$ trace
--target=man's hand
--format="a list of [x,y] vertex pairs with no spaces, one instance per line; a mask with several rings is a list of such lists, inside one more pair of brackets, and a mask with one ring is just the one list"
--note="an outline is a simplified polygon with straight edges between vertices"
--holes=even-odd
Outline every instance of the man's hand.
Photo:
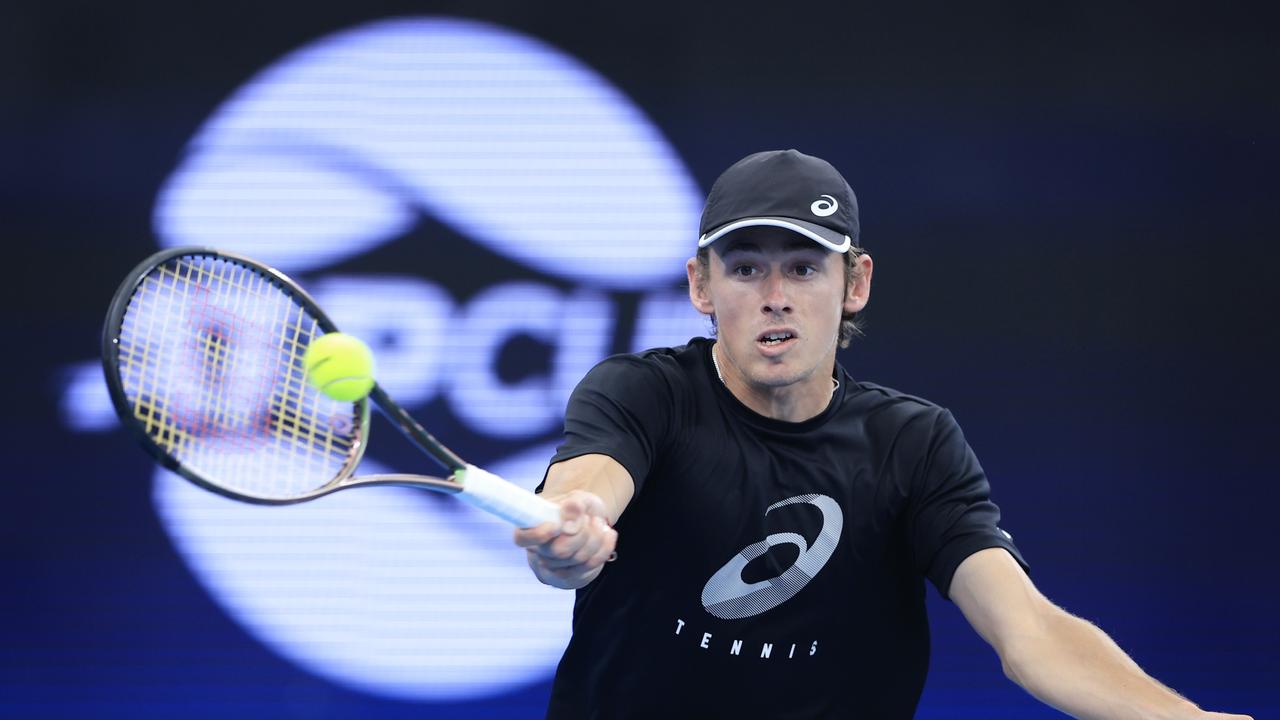
[[530,567],[538,579],[545,584],[564,589],[575,589],[586,585],[596,577],[613,554],[617,539],[617,532],[610,527],[605,505],[599,496],[583,490],[573,490],[558,496],[543,494],[544,498],[559,505],[561,510],[560,523],[549,522],[527,529],[516,529],[514,537],[516,545],[526,548]]

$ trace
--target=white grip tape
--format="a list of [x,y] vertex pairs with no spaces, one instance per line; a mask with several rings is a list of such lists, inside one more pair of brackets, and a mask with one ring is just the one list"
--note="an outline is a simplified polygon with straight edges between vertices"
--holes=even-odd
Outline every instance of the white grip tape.
[[476,466],[467,464],[462,479],[463,490],[455,496],[474,506],[500,517],[521,528],[532,527],[547,521],[559,521],[561,511],[558,506],[534,494]]

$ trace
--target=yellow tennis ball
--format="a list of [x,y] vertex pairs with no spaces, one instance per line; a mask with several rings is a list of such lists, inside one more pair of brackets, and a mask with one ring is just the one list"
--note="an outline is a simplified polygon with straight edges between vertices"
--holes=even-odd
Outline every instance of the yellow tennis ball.
[[354,402],[364,398],[371,390],[374,384],[374,359],[370,348],[356,337],[342,333],[328,333],[312,341],[305,350],[303,360],[308,381],[330,398],[341,401]]

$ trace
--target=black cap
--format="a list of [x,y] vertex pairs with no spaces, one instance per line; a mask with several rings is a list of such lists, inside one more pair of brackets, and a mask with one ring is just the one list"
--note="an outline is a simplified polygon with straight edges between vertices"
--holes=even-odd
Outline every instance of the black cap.
[[859,226],[856,197],[847,182],[829,162],[793,150],[756,152],[725,170],[711,188],[701,220],[698,248],[706,247],[727,233],[746,227],[759,226],[781,227],[804,235],[830,250],[843,253],[858,244]]

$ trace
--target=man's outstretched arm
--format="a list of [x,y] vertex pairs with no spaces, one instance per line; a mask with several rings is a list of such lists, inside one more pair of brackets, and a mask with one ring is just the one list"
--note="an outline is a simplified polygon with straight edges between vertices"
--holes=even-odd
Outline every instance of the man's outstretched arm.
[[558,588],[573,589],[586,585],[597,577],[614,551],[618,534],[612,528],[634,495],[634,484],[628,471],[610,456],[590,453],[554,464],[549,468],[541,496],[561,507],[561,521],[515,531],[514,540],[518,546],[526,548],[530,567],[541,582]]
[[950,596],[977,632],[998,652],[1005,675],[1043,702],[1081,720],[1193,720],[1251,720],[1248,716],[1206,712],[1149,676],[1104,633],[1095,626],[1058,608],[1040,593],[1010,555],[1002,548],[990,548],[971,555],[957,568],[950,587]]

